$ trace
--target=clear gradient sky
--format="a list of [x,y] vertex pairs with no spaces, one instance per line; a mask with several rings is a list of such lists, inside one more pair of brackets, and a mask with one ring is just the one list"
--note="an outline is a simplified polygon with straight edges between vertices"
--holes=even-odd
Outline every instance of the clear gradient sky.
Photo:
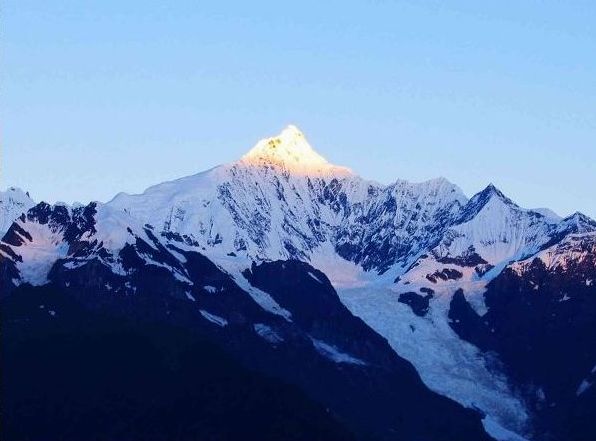
[[105,0],[4,0],[1,12],[0,57],[2,144],[0,187],[18,186],[30,191],[35,200],[70,201],[108,200],[119,191],[140,192],[149,185],[190,174],[239,158],[260,138],[275,134],[291,122],[301,128],[317,151],[334,163],[349,166],[364,177],[387,183],[399,177],[417,182],[442,175],[458,185],[470,196],[491,182],[524,207],[550,207],[563,216],[578,210],[596,218],[596,2],[592,0],[548,1],[302,1],[298,2]]

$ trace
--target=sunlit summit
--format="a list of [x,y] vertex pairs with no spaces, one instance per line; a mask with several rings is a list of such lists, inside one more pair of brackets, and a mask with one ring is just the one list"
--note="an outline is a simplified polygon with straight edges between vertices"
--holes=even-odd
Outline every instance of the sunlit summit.
[[336,174],[349,174],[352,172],[348,168],[336,166],[329,163],[325,158],[315,151],[309,143],[304,134],[294,125],[288,125],[279,135],[260,140],[249,152],[242,157],[241,161],[247,164],[256,165],[263,165],[265,164],[283,168],[296,174],[313,175],[321,175],[328,174],[332,172]]

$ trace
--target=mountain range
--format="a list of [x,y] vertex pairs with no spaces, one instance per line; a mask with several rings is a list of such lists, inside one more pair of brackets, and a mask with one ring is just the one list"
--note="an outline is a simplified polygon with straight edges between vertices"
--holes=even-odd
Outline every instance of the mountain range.
[[[470,198],[444,177],[416,184],[401,180],[385,185],[361,178],[349,169],[330,164],[310,146],[303,133],[291,125],[274,137],[261,140],[238,161],[149,188],[140,195],[119,194],[109,202],[80,205],[35,203],[27,193],[13,187],[0,195],[0,299],[2,303],[3,439],[118,439],[172,439],[172,432],[180,439],[234,439],[242,435],[267,439],[466,440],[596,440],[596,257],[596,222],[579,212],[563,219],[550,210],[521,208],[492,184]],[[94,384],[121,384],[122,388],[96,387],[79,396],[72,385],[93,379]],[[146,369],[152,364],[149,386],[131,388],[138,371]],[[82,361],[87,353],[102,354],[101,371]],[[140,347],[143,364],[117,357]],[[73,384],[63,375],[79,365]],[[219,369],[230,374],[228,380],[212,379]],[[156,423],[153,438],[140,430]],[[62,358],[57,361],[47,352],[49,344]],[[63,382],[61,393],[50,390],[53,382]],[[204,371],[206,360],[215,360],[216,368]],[[120,409],[106,416],[104,408]],[[97,421],[111,422],[109,430]],[[54,409],[70,403],[62,413]]]

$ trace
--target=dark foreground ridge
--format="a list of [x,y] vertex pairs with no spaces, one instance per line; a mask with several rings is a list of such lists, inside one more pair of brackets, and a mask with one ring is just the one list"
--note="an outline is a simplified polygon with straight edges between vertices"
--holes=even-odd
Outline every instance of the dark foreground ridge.
[[[410,363],[397,356],[383,339],[344,307],[324,274],[299,261],[283,261],[253,265],[247,276],[253,285],[267,292],[293,315],[291,323],[261,310],[226,275],[202,255],[188,252],[186,258],[188,272],[198,287],[208,283],[222,288],[218,294],[198,293],[191,309],[170,272],[149,266],[139,266],[132,280],[119,280],[94,261],[72,270],[60,263],[51,271],[53,281],[44,287],[18,286],[2,300],[2,440],[159,439],[183,439],[402,440],[489,440],[481,425],[479,414],[427,389]],[[133,297],[114,294],[114,287],[134,282],[138,288]],[[228,324],[222,327],[204,318],[201,310],[227,316]],[[129,262],[134,262],[137,248],[129,248]]]
[[296,387],[246,368],[213,344],[182,328],[163,323],[128,320],[89,311],[60,290],[50,286],[38,288],[22,287],[2,303],[2,399],[1,403],[2,421],[0,436],[1,440],[73,440],[224,440],[239,439],[286,440],[350,440],[355,438],[330,412],[308,397]]

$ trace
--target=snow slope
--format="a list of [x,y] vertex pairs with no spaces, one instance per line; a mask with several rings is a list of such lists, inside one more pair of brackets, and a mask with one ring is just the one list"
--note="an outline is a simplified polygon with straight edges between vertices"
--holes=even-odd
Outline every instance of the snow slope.
[[4,235],[11,225],[14,220],[22,214],[26,212],[35,205],[29,194],[18,188],[12,187],[4,191],[0,191],[0,238]]

